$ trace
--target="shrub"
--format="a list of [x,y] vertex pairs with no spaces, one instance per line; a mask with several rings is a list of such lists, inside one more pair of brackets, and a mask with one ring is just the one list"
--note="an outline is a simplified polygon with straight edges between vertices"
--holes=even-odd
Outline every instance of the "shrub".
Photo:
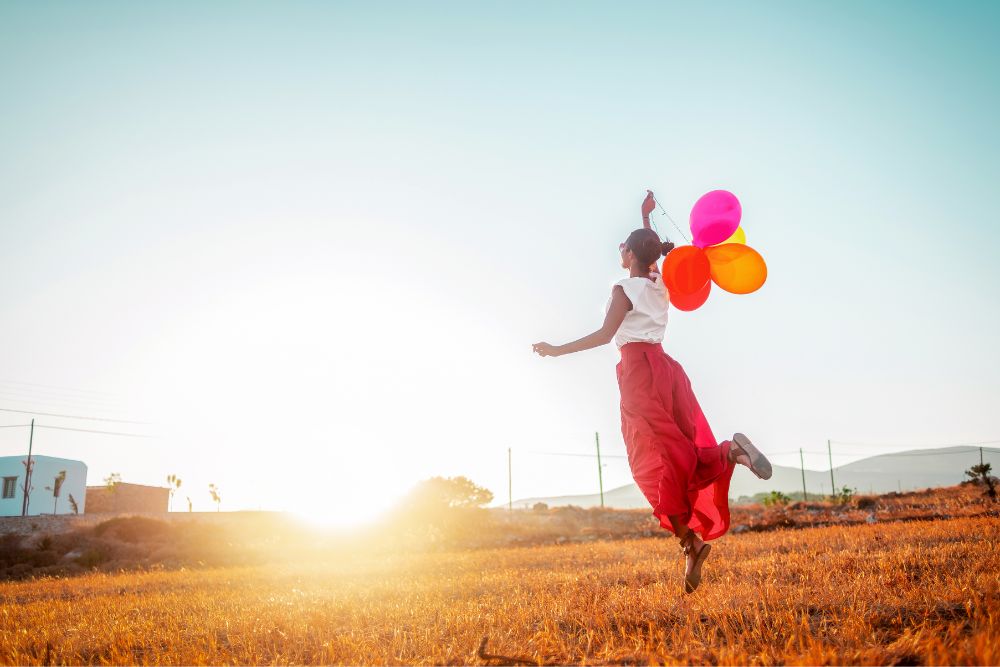
[[851,502],[857,489],[853,490],[846,486],[845,486],[833,494],[832,499],[837,503],[841,505],[846,505]]
[[21,547],[22,536],[14,534],[5,534],[0,536],[0,565],[9,565],[20,562],[24,551]]
[[38,550],[31,554],[30,561],[31,565],[36,568],[50,566],[56,564],[59,560],[59,555],[57,552],[50,550]]
[[997,499],[996,484],[995,479],[990,474],[992,467],[990,463],[976,464],[964,472],[972,481],[986,485],[985,495],[995,500]]
[[856,501],[856,508],[864,510],[869,509],[873,509],[877,506],[877,501],[876,497],[870,496],[861,496]]
[[86,568],[96,567],[107,560],[107,556],[100,549],[94,548],[89,548],[80,556],[75,560],[78,564]]
[[165,522],[145,517],[136,516],[134,517],[118,517],[103,522],[94,527],[93,531],[96,536],[114,539],[125,542],[134,543],[153,541],[162,541],[170,537],[171,527]]
[[7,568],[6,573],[6,577],[12,579],[20,579],[25,578],[33,571],[33,566],[28,563],[17,563]]
[[770,493],[762,499],[765,506],[769,507],[778,505],[779,506],[783,506],[788,504],[790,500],[788,496],[780,491],[775,490],[770,492]]

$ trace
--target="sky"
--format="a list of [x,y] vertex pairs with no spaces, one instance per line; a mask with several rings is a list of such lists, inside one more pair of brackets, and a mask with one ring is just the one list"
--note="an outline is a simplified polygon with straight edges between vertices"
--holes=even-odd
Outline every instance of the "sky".
[[[1000,440],[1000,378],[996,185],[1000,180],[999,5],[990,2],[548,3],[7,2],[0,3],[0,409],[0,425],[36,424],[154,436],[146,438],[38,428],[35,453],[84,460],[90,485],[117,471],[125,482],[163,485],[173,472],[196,509],[213,509],[207,484],[221,488],[223,509],[289,509],[348,524],[387,510],[421,478],[464,475],[507,500],[509,447],[513,498],[596,491],[596,462],[589,455],[600,433],[606,489],[630,482],[620,430],[615,345],[555,359],[532,356],[531,342],[566,343],[598,328],[619,266],[617,245],[637,226],[644,190],[652,189],[680,230],[659,212],[652,219],[661,233],[681,243],[691,205],[708,190],[724,188],[740,197],[747,240],[768,261],[768,282],[754,295],[715,293],[695,313],[671,312],[664,348],[685,367],[717,438],[744,431],[778,464],[827,468],[826,441],[832,439],[835,464],[899,449]],[[0,428],[0,456],[25,453],[27,428]],[[39,412],[122,421],[79,420]]]

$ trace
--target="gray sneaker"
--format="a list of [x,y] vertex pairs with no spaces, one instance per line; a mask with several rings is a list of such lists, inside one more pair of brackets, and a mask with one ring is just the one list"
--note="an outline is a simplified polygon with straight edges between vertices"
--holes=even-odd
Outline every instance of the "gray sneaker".
[[759,478],[765,480],[769,479],[772,475],[772,466],[768,460],[753,444],[747,436],[741,433],[735,433],[732,440],[741,452],[747,455],[750,461],[749,469]]

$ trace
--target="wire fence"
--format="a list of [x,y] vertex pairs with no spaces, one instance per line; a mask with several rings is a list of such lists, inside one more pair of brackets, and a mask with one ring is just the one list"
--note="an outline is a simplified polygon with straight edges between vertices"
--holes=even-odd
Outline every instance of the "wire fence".
[[[896,452],[872,453],[870,448],[887,447],[904,447],[908,445],[899,443],[852,443],[830,440],[828,450],[802,449],[763,452],[769,457],[788,455],[799,455],[796,464],[784,467],[794,469],[796,475],[814,474],[818,473],[835,475],[844,467],[859,460],[872,459],[903,459],[913,457],[948,457],[949,461],[962,462],[958,457],[964,457],[971,462],[982,462],[985,454],[1000,455],[1000,449],[989,448],[989,445],[1000,445],[1000,440],[992,440],[911,445],[917,449]],[[607,454],[603,453],[563,452],[510,448],[514,454],[532,456],[579,458],[591,460],[596,465],[599,458],[601,463],[597,470],[607,465],[603,460],[612,459],[616,461],[627,460],[627,455],[618,453]],[[602,500],[606,490],[597,473],[597,488],[590,487],[593,482],[587,485],[592,490],[559,495],[555,496],[601,496]],[[825,461],[830,461],[829,467],[818,469],[805,467],[804,454],[822,455]],[[866,452],[833,452],[835,445],[861,446],[866,448]],[[855,460],[845,464],[832,465],[832,457],[847,457]],[[513,508],[515,503],[512,492],[505,504]],[[826,496],[825,485],[820,481],[820,491],[817,496]],[[964,447],[968,449],[948,452],[948,448]],[[896,480],[897,491],[903,490],[900,480]],[[793,493],[805,492],[796,489]],[[531,494],[537,497],[545,494]],[[508,477],[512,473],[508,467]],[[917,451],[924,448],[928,451]]]
[[[811,468],[807,472],[823,472],[830,470],[831,474],[849,463],[833,465],[833,459],[898,459],[916,457],[939,457],[978,456],[982,460],[983,453],[1000,454],[1000,450],[989,448],[1000,444],[1000,439],[992,440],[940,443],[866,442],[829,439],[826,449],[803,448],[763,452],[769,457],[800,455],[796,465],[784,467],[800,469],[805,474],[804,456],[809,455],[812,462],[815,456],[823,456],[829,467]],[[0,429],[42,429],[130,439],[157,439],[158,436],[134,431],[143,429],[116,430],[44,423],[39,423],[38,417],[135,426],[155,426],[149,422],[51,410],[34,410],[10,407],[0,407],[0,413],[33,417],[33,423],[1,424]],[[616,463],[629,460],[627,454],[619,452],[602,452],[598,449],[592,453],[537,450],[517,447],[508,449],[518,455],[599,460],[598,479],[602,496],[604,491],[600,468],[607,466],[605,459]],[[48,392],[48,399],[66,399],[84,401],[105,399],[98,393],[73,395],[71,389],[24,384],[19,388],[36,387],[40,392]],[[905,450],[876,453],[872,450],[905,448]],[[510,485],[511,464],[508,456],[508,485]],[[956,451],[960,447],[969,448]]]
[[[773,456],[803,454],[817,454],[825,456],[831,456],[862,458],[959,455],[968,455],[978,450],[956,451],[937,451],[941,449],[956,447],[981,447],[985,448],[989,445],[1000,445],[1000,440],[930,445],[921,446],[917,449],[926,449],[934,451],[916,451],[910,450],[902,452],[871,453],[863,454],[855,452],[831,452],[826,450],[800,449],[781,451],[765,451],[766,456]],[[581,457],[598,458],[598,454],[561,452],[553,452],[529,450],[521,450],[520,453],[547,456]],[[628,459],[626,454],[608,454],[600,453],[600,459]],[[865,446],[871,447],[888,446],[872,443]],[[1000,450],[988,449],[992,453],[1000,453]],[[837,440],[831,442],[837,445]]]

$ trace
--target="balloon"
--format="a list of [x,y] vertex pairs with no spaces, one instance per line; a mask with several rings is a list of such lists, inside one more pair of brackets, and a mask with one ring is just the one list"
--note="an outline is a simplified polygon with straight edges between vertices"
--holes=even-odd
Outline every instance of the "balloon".
[[718,245],[728,244],[735,243],[742,244],[746,244],[746,236],[744,231],[742,227],[737,227],[736,231],[727,239]]
[[691,311],[695,310],[705,303],[710,294],[712,281],[708,279],[702,289],[691,295],[683,295],[673,292],[669,292],[669,299],[671,304],[678,309],[684,311]]
[[689,220],[694,245],[702,248],[722,243],[734,234],[740,223],[742,209],[739,200],[730,192],[723,190],[715,190],[707,193],[698,199],[692,209]]
[[711,278],[722,289],[735,294],[747,294],[755,291],[763,285],[767,276],[767,267],[761,255],[750,246],[732,243],[714,246],[704,249],[710,263]]
[[672,294],[676,292],[679,296],[693,295],[703,288],[710,278],[710,269],[708,257],[703,249],[693,246],[681,246],[670,251],[663,263],[662,276],[666,287]]

